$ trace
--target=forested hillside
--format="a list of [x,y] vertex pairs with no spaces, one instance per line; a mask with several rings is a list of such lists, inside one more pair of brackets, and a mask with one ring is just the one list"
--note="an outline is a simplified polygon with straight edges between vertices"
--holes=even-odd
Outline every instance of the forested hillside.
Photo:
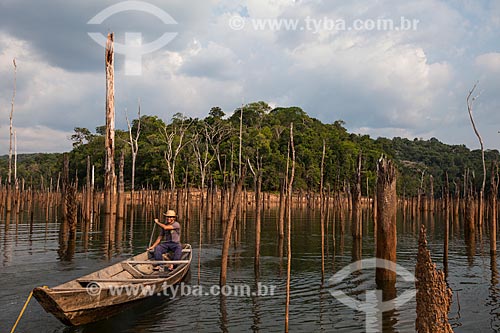
[[[130,130],[116,130],[116,150],[115,157],[117,174],[121,152],[125,152],[125,177],[126,189],[130,191],[132,163],[131,138],[135,140],[139,128],[137,160],[135,170],[135,189],[147,186],[167,188],[185,186],[186,181],[192,186],[208,185],[212,182],[218,185],[231,181],[238,173],[239,167],[240,115],[242,128],[242,138],[241,161],[249,167],[247,186],[253,186],[252,172],[262,172],[264,191],[278,191],[285,176],[290,137],[290,125],[293,121],[296,156],[295,188],[318,190],[320,181],[320,165],[324,143],[325,147],[325,184],[333,189],[347,190],[354,175],[358,154],[362,154],[362,194],[373,193],[376,176],[376,161],[383,153],[395,160],[399,171],[398,190],[400,194],[415,195],[421,183],[425,189],[429,181],[429,175],[433,177],[436,195],[440,194],[445,175],[448,175],[451,191],[462,182],[464,172],[468,170],[474,177],[475,186],[479,187],[482,180],[481,151],[471,151],[463,145],[453,146],[442,143],[434,138],[428,140],[396,138],[391,139],[383,138],[372,139],[368,135],[349,134],[340,120],[328,125],[310,117],[299,107],[272,108],[264,102],[254,102],[236,110],[228,116],[218,107],[212,108],[204,119],[187,118],[177,113],[168,123],[155,116],[144,115],[132,121]],[[87,173],[87,155],[95,168],[96,186],[101,187],[103,182],[103,169],[104,147],[103,127],[98,127],[94,133],[85,128],[76,127],[72,138],[74,148],[69,154],[71,175],[77,175],[82,185]],[[56,184],[62,165],[62,154],[31,154],[18,156],[18,178],[34,186]],[[498,159],[498,150],[486,152],[488,175],[491,163]],[[4,155],[0,160],[2,178],[7,179],[8,158]]]

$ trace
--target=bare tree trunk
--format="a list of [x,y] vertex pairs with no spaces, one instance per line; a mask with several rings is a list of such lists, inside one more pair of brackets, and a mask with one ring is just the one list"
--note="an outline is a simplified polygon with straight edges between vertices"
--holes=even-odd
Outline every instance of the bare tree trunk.
[[114,54],[113,43],[114,37],[113,33],[109,33],[108,36],[105,54],[106,76],[106,125],[105,148],[106,152],[105,165],[104,194],[105,202],[105,214],[116,214],[116,178],[114,162],[115,134],[115,120],[114,97]]
[[129,139],[128,143],[131,148],[132,161],[131,182],[131,204],[133,205],[134,200],[135,186],[135,174],[136,160],[138,152],[138,140],[140,135],[141,117],[141,109],[140,102],[139,100],[138,111],[138,117],[137,128],[136,133],[134,138],[132,135],[132,127],[129,120],[126,114],[126,118],[129,134]]
[[7,203],[6,208],[7,212],[11,212],[12,202],[12,152],[13,130],[13,120],[14,106],[16,93],[17,71],[17,67],[16,62],[14,57],[13,61],[14,71],[14,80],[13,93],[11,103],[11,110],[9,120],[10,118],[9,135],[9,166],[8,175],[7,198]]
[[434,204],[435,206],[434,197],[434,186],[433,177],[431,174],[429,178],[430,182],[430,187],[429,204],[429,209],[432,214],[434,214]]
[[118,193],[118,197],[117,218],[119,219],[123,219],[124,217],[125,210],[125,206],[124,173],[124,166],[125,152],[126,151],[122,150],[119,165],[119,174]]
[[415,270],[415,284],[417,291],[416,297],[417,309],[417,317],[415,323],[416,332],[423,333],[451,333],[453,331],[448,321],[448,315],[451,303],[452,293],[445,280],[444,272],[436,270],[435,265],[432,261],[427,245],[425,226],[421,225],[417,262]]
[[498,167],[497,163],[492,164],[491,179],[491,196],[490,200],[491,208],[490,234],[490,253],[495,256],[496,253],[496,235],[497,213],[497,206],[498,184]]
[[91,165],[90,156],[87,156],[87,160],[86,181],[86,195],[84,201],[85,199],[85,219],[87,222],[91,220],[92,201],[91,180]]
[[292,154],[292,161],[290,179],[288,183],[288,196],[287,229],[287,271],[286,294],[285,317],[285,332],[288,333],[289,329],[289,313],[290,293],[291,271],[291,255],[292,257],[291,248],[291,209],[292,203],[293,185],[295,169],[295,151],[294,147],[293,126],[293,122],[290,125],[290,147]]
[[241,178],[242,164],[242,127],[243,109],[243,104],[240,111],[240,120],[239,139],[239,172],[238,174]]
[[325,270],[325,209],[324,204],[325,206],[324,185],[324,162],[325,158],[326,146],[325,140],[323,140],[323,146],[321,163],[320,172],[320,218],[321,236],[321,265],[322,283],[324,282]]
[[448,174],[446,173],[444,193],[445,216],[444,221],[445,225],[444,240],[443,264],[445,276],[447,276],[448,272],[448,255],[449,233],[449,227],[450,205],[450,200],[449,187]]
[[479,95],[472,97],[472,95],[477,86],[478,82],[476,82],[471,90],[470,90],[466,100],[469,115],[472,126],[480,144],[481,150],[482,161],[483,171],[483,178],[481,190],[479,196],[479,226],[481,226],[483,222],[484,206],[484,197],[486,177],[486,168],[485,161],[484,148],[483,141],[477,129],[473,118],[472,111],[473,104],[475,100],[479,97]]
[[280,185],[279,209],[278,228],[279,238],[284,238],[284,229],[285,209],[285,200],[286,202],[285,195],[285,183],[283,180]]
[[230,210],[229,216],[224,233],[224,239],[222,251],[221,267],[220,278],[220,286],[224,286],[226,284],[227,276],[227,266],[228,262],[229,250],[233,228],[235,223],[236,217],[241,200],[240,199],[243,184],[246,172],[246,168],[243,168],[241,176],[235,188],[232,202]]
[[362,155],[360,150],[358,157],[358,165],[356,171],[356,182],[352,189],[352,209],[353,214],[351,232],[353,238],[361,238],[362,230],[362,221],[360,213],[361,195],[361,171]]
[[[376,257],[382,259],[396,263],[396,248],[397,244],[396,223],[397,198],[396,193],[396,170],[392,162],[384,157],[378,162],[377,193],[377,202],[378,213],[377,230],[376,253]],[[376,270],[376,283],[389,281],[396,282],[396,274],[395,269],[378,268]]]
[[254,269],[255,275],[258,276],[260,267],[260,254],[261,232],[261,205],[262,207],[261,198],[261,192],[262,176],[260,170],[258,170],[255,196],[256,206],[255,230],[256,234],[255,243],[255,248]]

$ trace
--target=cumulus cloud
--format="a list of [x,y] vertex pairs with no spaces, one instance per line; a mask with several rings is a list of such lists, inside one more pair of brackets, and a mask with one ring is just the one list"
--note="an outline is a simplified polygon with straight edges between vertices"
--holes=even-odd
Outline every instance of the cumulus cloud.
[[[87,36],[87,31],[115,32],[116,42],[122,42],[126,31],[140,32],[144,42],[153,41],[167,30],[179,33],[165,48],[143,56],[141,76],[125,76],[122,55],[116,55],[116,127],[125,128],[124,111],[132,115],[140,98],[143,113],[157,115],[168,121],[177,111],[191,117],[205,117],[212,106],[220,106],[228,115],[243,103],[262,100],[281,106],[299,106],[311,115],[325,122],[343,119],[350,130],[378,136],[436,137],[445,142],[477,145],[473,133],[469,133],[464,98],[473,83],[479,79],[484,90],[476,108],[478,124],[496,122],[500,101],[494,91],[500,89],[500,57],[495,45],[499,37],[498,4],[464,1],[437,1],[404,2],[395,0],[377,1],[250,0],[196,1],[175,0],[167,3],[157,0],[148,1],[171,15],[178,24],[167,27],[149,14],[135,12],[123,13],[106,20],[102,25],[89,27],[87,21],[105,7],[117,2],[90,0],[80,4],[59,0],[44,4],[33,0],[3,1],[0,13],[0,111],[0,125],[7,121],[12,91],[12,57],[18,59],[18,90],[14,123],[25,137],[29,130],[43,137],[36,141],[25,139],[33,145],[27,151],[38,149],[37,143],[44,142],[45,147],[57,147],[74,126],[92,129],[104,123],[104,93],[103,49]],[[324,28],[314,32],[304,28],[304,19],[345,19],[348,26],[355,19],[393,19],[396,23],[402,17],[419,20],[418,29],[410,31],[381,30],[345,31]],[[297,29],[256,29],[251,19],[298,19]],[[246,26],[241,30],[230,29],[229,22],[235,14],[243,17]],[[487,126],[483,135],[494,138],[494,126]],[[0,153],[7,151],[2,144]]]
[[476,57],[475,60],[475,64],[482,69],[489,72],[496,72],[496,73],[500,72],[500,53],[485,53],[487,54],[482,54]]

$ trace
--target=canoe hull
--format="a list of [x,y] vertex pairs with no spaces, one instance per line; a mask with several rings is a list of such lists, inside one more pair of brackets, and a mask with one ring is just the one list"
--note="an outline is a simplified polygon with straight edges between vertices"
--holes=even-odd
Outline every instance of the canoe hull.
[[[70,326],[79,326],[111,317],[146,298],[157,295],[166,295],[171,286],[181,282],[185,279],[189,272],[192,255],[190,245],[186,244],[183,251],[183,257],[184,263],[179,265],[173,272],[144,274],[138,278],[132,277],[128,279],[123,278],[128,273],[120,271],[121,267],[134,261],[124,261],[88,275],[53,288],[41,287],[33,289],[33,295],[44,309],[47,312],[52,314],[64,324]],[[100,286],[98,292],[89,289],[90,283]],[[106,274],[123,277],[113,282],[113,277],[105,278]],[[145,253],[132,258],[138,260],[144,259]]]

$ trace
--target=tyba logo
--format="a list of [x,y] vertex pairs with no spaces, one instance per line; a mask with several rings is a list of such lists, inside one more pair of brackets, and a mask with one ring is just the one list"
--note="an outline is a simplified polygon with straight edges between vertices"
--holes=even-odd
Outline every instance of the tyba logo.
[[[142,34],[139,32],[125,32],[125,44],[115,43],[113,48],[117,53],[125,55],[125,75],[141,75],[142,71],[142,56],[158,50],[166,45],[176,37],[177,32],[166,32],[156,40],[146,44],[142,44]],[[108,18],[116,14],[127,11],[138,11],[147,13],[155,16],[165,24],[177,24],[177,22],[166,12],[160,8],[149,3],[138,1],[125,1],[110,6],[104,9],[86,23],[94,25],[100,24]],[[90,32],[87,34],[97,43],[103,47],[106,47],[106,38],[102,33]]]

